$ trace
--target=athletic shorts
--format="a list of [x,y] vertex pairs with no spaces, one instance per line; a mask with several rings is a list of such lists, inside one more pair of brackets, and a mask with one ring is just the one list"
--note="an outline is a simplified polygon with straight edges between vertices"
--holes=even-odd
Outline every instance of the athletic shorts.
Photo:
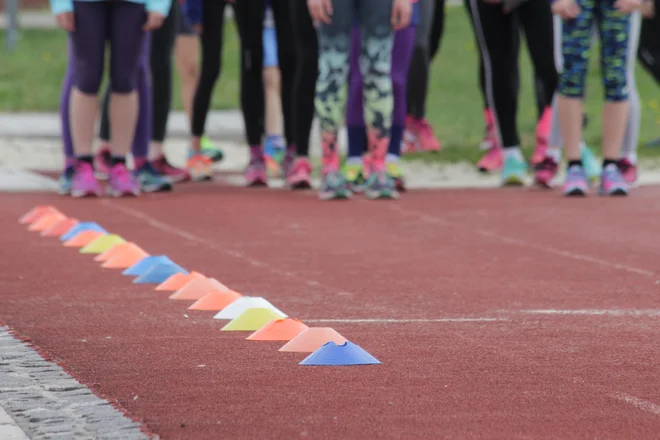
[[264,57],[263,62],[263,68],[274,67],[278,67],[279,63],[278,56],[276,31],[274,27],[270,26],[271,27],[264,26],[263,33],[263,53]]
[[196,34],[185,15],[184,15],[181,7],[177,0],[173,0],[171,1],[176,2],[177,6],[176,17],[176,35],[188,36],[188,35],[192,36],[196,35]]

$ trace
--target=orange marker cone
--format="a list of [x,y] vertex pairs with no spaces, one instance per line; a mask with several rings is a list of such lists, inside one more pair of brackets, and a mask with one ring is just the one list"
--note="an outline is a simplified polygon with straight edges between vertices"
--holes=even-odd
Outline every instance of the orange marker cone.
[[72,238],[64,243],[64,247],[76,247],[81,248],[85,246],[90,243],[104,234],[103,232],[89,230],[83,231],[76,235]]
[[201,278],[207,278],[199,272],[194,271],[188,274],[180,273],[175,274],[170,277],[165,281],[157,286],[154,290],[161,291],[166,291],[175,292],[181,289],[188,283],[194,279]]
[[176,300],[191,300],[196,301],[202,298],[209,293],[215,290],[224,291],[228,291],[229,289],[217,280],[212,278],[195,278],[169,297],[169,299]]
[[67,217],[61,219],[51,227],[41,232],[41,236],[54,237],[59,237],[63,235],[80,222],[76,219]]
[[306,329],[278,350],[284,352],[314,352],[326,343],[331,341],[338,345],[344,344],[347,340],[332,328],[322,327],[314,327]]
[[299,320],[294,318],[284,318],[272,321],[246,338],[247,340],[266,341],[290,341],[304,331],[309,327]]
[[119,252],[111,258],[103,263],[101,267],[107,268],[122,269],[126,269],[134,265],[144,258],[150,255],[134,243],[124,243],[127,245]]
[[55,207],[48,205],[40,205],[35,207],[18,219],[20,224],[31,224],[38,220],[42,216],[46,214],[54,213],[59,212]]
[[126,250],[133,243],[129,242],[119,243],[111,247],[111,248],[104,252],[95,256],[94,261],[100,262],[104,262],[109,260],[113,257],[120,254]]
[[187,308],[190,310],[209,311],[219,311],[223,309],[233,302],[240,298],[242,295],[234,291],[228,290],[227,291],[213,290]]
[[42,216],[28,227],[28,231],[36,231],[41,232],[46,230],[50,228],[54,225],[61,220],[66,218],[66,216],[58,211],[53,213],[49,213]]

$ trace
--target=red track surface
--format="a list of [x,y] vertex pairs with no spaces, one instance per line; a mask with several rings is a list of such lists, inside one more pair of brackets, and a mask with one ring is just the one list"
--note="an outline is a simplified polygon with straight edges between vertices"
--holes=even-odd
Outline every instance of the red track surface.
[[[532,315],[521,312],[530,309],[617,309],[660,310],[660,285],[656,284],[660,254],[660,188],[639,189],[627,200],[566,200],[556,195],[530,191],[430,191],[407,194],[400,202],[321,203],[310,194],[204,186],[181,188],[176,194],[132,200],[79,201],[44,195],[2,195],[3,258],[0,264],[0,319],[98,393],[115,402],[131,416],[144,422],[148,430],[168,439],[269,438],[620,438],[657,438],[660,431],[659,318],[651,316]],[[296,365],[304,356],[277,352],[280,345],[243,340],[246,336],[219,332],[224,322],[211,320],[212,313],[186,313],[187,302],[170,301],[165,294],[134,285],[117,271],[100,268],[91,258],[18,226],[17,218],[36,204],[54,204],[68,215],[99,223],[155,254],[164,253],[185,267],[215,277],[241,293],[264,296],[287,313],[302,319],[371,319],[502,318],[484,322],[327,323],[334,328],[381,360],[384,365],[364,367],[304,367]]]

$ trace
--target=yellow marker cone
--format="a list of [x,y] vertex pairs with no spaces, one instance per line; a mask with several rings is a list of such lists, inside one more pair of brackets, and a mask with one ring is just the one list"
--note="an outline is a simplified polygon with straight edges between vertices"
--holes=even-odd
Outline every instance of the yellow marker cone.
[[121,244],[127,242],[123,238],[117,235],[113,234],[108,234],[102,236],[91,242],[87,245],[80,249],[80,253],[87,254],[99,254],[103,253],[107,251],[116,245]]
[[224,331],[254,331],[258,330],[270,322],[277,319],[281,319],[281,316],[272,310],[265,308],[250,308],[245,311],[239,316],[224,326],[221,330]]

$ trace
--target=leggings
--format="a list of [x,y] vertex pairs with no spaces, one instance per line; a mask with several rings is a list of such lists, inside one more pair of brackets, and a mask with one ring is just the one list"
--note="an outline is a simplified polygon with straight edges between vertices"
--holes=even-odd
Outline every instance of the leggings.
[[75,85],[80,92],[89,95],[98,94],[104,71],[104,62],[106,39],[110,40],[111,51],[110,64],[110,82],[113,93],[127,94],[133,92],[137,86],[139,74],[139,60],[144,34],[142,27],[146,19],[145,5],[125,1],[101,2],[74,1],[74,17],[76,25],[76,31],[70,34],[75,53],[76,66]]
[[[164,142],[171,105],[172,73],[171,59],[176,33],[176,25],[180,13],[178,1],[173,1],[171,9],[163,25],[152,33],[150,55],[151,82],[153,87],[151,107],[152,120],[151,133],[151,140],[158,143]],[[109,89],[106,89],[102,106],[102,114],[100,128],[100,138],[105,141],[109,141],[110,137],[109,112],[109,102],[110,96]]]
[[360,70],[364,78],[364,118],[368,129],[369,149],[389,143],[393,105],[392,82],[390,76],[393,39],[393,32],[390,22],[392,0],[362,0],[358,1],[334,0],[332,23],[318,26],[318,34],[320,50],[319,65],[319,76],[317,81],[315,107],[319,117],[325,154],[336,154],[338,131],[344,119],[345,86],[348,78],[351,35],[356,16],[360,24],[361,47],[359,61]]
[[[200,137],[204,134],[206,121],[214,88],[221,71],[224,23],[225,0],[203,0],[202,32],[200,37],[202,58],[200,75],[193,102],[191,130],[194,137]],[[242,86],[245,81],[243,77]]]
[[294,122],[293,133],[294,142],[297,150],[296,155],[300,157],[307,157],[309,152],[309,142],[314,116],[314,102],[316,83],[318,75],[318,65],[319,51],[317,34],[307,6],[307,0],[289,0],[292,17],[292,27],[294,34],[297,61],[293,88],[294,92],[293,99],[294,104],[292,109]]
[[[444,0],[419,0],[420,16],[420,22],[416,29],[413,53],[408,74],[410,79],[407,83],[407,114],[417,119],[423,119],[426,114],[426,103],[428,91],[428,87],[431,56],[430,48],[432,43],[431,38],[432,31],[439,32],[437,36],[436,52],[439,45],[442,29],[444,22]],[[441,18],[436,17],[436,7],[442,11]],[[395,46],[397,45],[395,36]],[[435,22],[442,23],[439,25]],[[439,31],[436,26],[440,27]]]
[[[148,63],[150,40],[150,35],[146,33],[142,46],[140,58],[138,84],[139,104],[139,111],[135,134],[132,147],[133,158],[146,158],[151,134],[150,120],[151,104],[151,88]],[[75,156],[70,127],[70,116],[69,109],[71,92],[76,74],[75,51],[71,38],[68,38],[68,62],[60,98],[60,119],[65,158],[71,161]],[[106,140],[110,137],[108,133]]]
[[653,77],[658,84],[660,84],[660,2],[656,1],[656,8],[654,17],[649,19],[645,18],[642,22],[641,32],[639,44],[638,58],[641,64]]
[[[263,31],[265,7],[265,0],[252,0],[248,1],[237,1],[235,5],[236,16],[242,47],[241,65],[242,69],[241,103],[244,116],[248,143],[252,146],[260,146],[264,132],[264,124],[265,106],[263,76]],[[293,127],[293,107],[292,103],[296,61],[291,19],[290,2],[281,0],[272,2],[271,6],[276,29],[278,59],[281,76],[281,88],[282,110],[284,122],[284,135],[288,146],[293,146],[294,142]]]
[[[407,28],[396,32],[392,50],[392,59],[391,78],[393,93],[393,107],[391,135],[388,152],[395,155],[400,155],[400,151],[406,115],[406,83],[414,45],[416,29],[413,25]],[[347,125],[349,132],[349,156],[361,156],[367,143],[367,136],[364,115],[364,77],[360,71],[359,58],[361,44],[359,28],[355,28],[353,32],[350,59],[350,77],[349,93],[347,105]],[[351,135],[354,129],[355,135]]]
[[512,81],[512,72],[517,72],[518,60],[517,40],[519,36],[518,19],[524,28],[530,54],[537,76],[542,77],[544,86],[544,96],[553,97],[557,84],[557,73],[553,58],[548,55],[553,53],[553,39],[552,16],[549,2],[541,1],[529,1],[520,5],[513,13],[505,13],[501,4],[492,4],[477,0],[469,0],[472,14],[472,21],[482,57],[487,107],[492,110],[499,143],[505,148],[518,147],[520,143],[517,127],[517,112],[518,98],[517,73]]
[[[640,27],[640,14],[636,12],[630,15],[630,34],[627,40],[626,59],[624,64],[630,104],[626,130],[623,140],[622,147],[622,156],[635,159],[638,146],[639,131],[641,116],[641,103],[636,85],[635,74],[635,54],[637,51],[637,43],[639,39]],[[563,74],[565,66],[565,61],[562,51],[562,21],[560,17],[554,17],[555,37],[555,57],[557,64],[557,70]],[[561,134],[557,114],[556,98],[553,102],[553,120],[550,132],[549,143],[552,146],[563,146],[563,140]],[[597,26],[595,22],[592,29],[596,33]],[[589,32],[590,39],[594,33]]]

